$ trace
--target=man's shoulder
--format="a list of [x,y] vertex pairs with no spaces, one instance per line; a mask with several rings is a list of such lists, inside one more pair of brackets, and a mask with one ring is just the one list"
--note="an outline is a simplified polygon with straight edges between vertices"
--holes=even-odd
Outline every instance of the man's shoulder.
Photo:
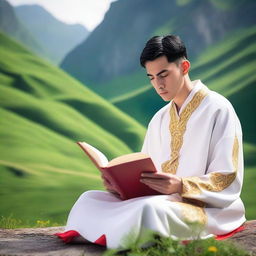
[[231,102],[225,97],[219,93],[215,91],[209,90],[208,96],[205,99],[205,106],[208,114],[212,115],[214,117],[219,120],[224,120],[226,123],[228,119],[234,123],[240,122],[236,112]]
[[222,129],[224,129],[223,127],[230,125],[232,127],[236,127],[236,134],[242,134],[242,131],[240,121],[234,108],[231,102],[225,97],[219,93],[215,91],[209,90],[208,98],[207,96],[206,99],[206,104],[207,112],[214,117],[217,123],[217,119],[220,126],[221,125]]
[[219,93],[215,91],[211,90],[210,89],[208,95],[205,100],[206,105],[216,110],[217,111],[221,111],[219,110],[226,111],[234,111],[234,109],[231,102],[225,97]]

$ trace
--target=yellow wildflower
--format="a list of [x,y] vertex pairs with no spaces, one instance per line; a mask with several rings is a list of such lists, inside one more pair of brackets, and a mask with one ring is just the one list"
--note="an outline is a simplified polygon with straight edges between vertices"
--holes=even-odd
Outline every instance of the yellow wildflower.
[[38,226],[43,227],[49,224],[50,222],[50,220],[45,221],[41,220],[37,220],[37,225],[40,225]]
[[219,250],[214,246],[210,246],[209,248],[208,246],[208,251],[211,252],[217,252]]

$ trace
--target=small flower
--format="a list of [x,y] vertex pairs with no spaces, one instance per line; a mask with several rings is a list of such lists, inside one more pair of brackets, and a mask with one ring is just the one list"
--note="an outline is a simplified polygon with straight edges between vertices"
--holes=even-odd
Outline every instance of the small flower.
[[209,248],[208,246],[208,251],[211,252],[217,252],[219,250],[214,246],[210,246]]
[[45,221],[41,220],[37,220],[37,225],[41,227],[44,227],[50,224],[50,220]]

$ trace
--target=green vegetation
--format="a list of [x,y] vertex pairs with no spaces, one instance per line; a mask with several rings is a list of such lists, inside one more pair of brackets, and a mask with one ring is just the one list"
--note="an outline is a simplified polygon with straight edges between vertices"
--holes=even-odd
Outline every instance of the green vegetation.
[[192,241],[188,242],[184,241],[185,242],[174,240],[168,237],[163,237],[155,233],[145,239],[139,241],[135,243],[131,243],[127,248],[123,249],[110,249],[103,254],[105,256],[123,255],[124,256],[140,256],[144,255],[151,256],[193,256],[228,256],[232,255],[241,256],[249,256],[249,253],[246,252],[233,243],[225,241],[218,241],[213,238],[202,240],[196,239]]
[[31,228],[31,227],[35,228],[54,227],[61,226],[65,225],[66,220],[62,220],[64,221],[60,223],[56,222],[52,222],[49,220],[36,220],[34,223],[30,221],[30,222],[26,220],[26,222],[21,220],[22,219],[16,219],[12,217],[12,215],[7,216],[9,217],[0,216],[0,228],[10,229],[23,228]]
[[237,8],[238,6],[242,8],[243,8],[243,5],[248,4],[246,3],[254,1],[252,0],[243,0],[239,1],[233,0],[228,0],[224,1],[220,0],[210,0],[210,2],[218,8],[224,10],[228,10],[233,8]]
[[[216,7],[219,9],[224,10],[229,10],[233,8],[237,8],[237,6],[241,6],[249,2],[251,2],[254,0],[244,0],[240,1],[232,0],[228,0],[224,1],[220,0],[207,0],[210,2]],[[176,0],[177,5],[182,6],[184,6],[190,4],[191,2],[195,2],[197,0]]]
[[0,33],[0,117],[0,194],[1,208],[0,215],[2,219],[0,225],[27,226],[34,226],[37,221],[47,221],[64,224],[70,209],[80,194],[89,189],[103,189],[99,171],[93,166],[88,158],[76,144],[77,141],[86,141],[98,148],[110,159],[120,155],[140,150],[145,131],[144,127],[131,118],[72,78],[64,72],[33,55],[20,45]]
[[176,0],[176,4],[180,6],[183,6],[191,3],[193,0]]
[[256,89],[255,85],[256,79],[255,69],[256,59],[255,51],[256,49],[256,25],[250,28],[242,30],[238,30],[227,36],[225,40],[209,48],[198,57],[194,64],[191,72],[192,78],[197,79],[199,78],[209,86],[209,88],[220,93],[229,99],[233,105],[241,122],[245,141],[249,143],[256,144],[255,128],[256,120],[256,116],[249,113],[256,107],[254,97],[255,99]]
[[117,98],[122,97],[126,97],[127,94],[134,93],[134,91],[140,90],[143,84],[147,84],[148,80],[145,73],[145,70],[141,68],[138,72],[136,72],[131,75],[126,75],[120,76],[115,79],[114,79],[109,82],[100,83],[96,86],[94,87],[94,91],[98,94],[105,97],[109,100],[113,101]]

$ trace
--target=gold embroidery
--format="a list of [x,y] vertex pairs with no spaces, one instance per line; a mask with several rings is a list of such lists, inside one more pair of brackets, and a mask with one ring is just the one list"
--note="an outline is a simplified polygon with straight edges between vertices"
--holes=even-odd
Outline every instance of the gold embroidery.
[[228,187],[234,180],[236,177],[238,169],[238,160],[239,148],[239,144],[237,136],[235,136],[233,147],[232,156],[232,161],[234,168],[234,172],[227,174],[223,174],[219,172],[214,172],[209,174],[209,181],[204,181],[202,180],[198,177],[192,177],[182,178],[183,186],[182,196],[186,197],[192,195],[201,194],[201,190],[203,189],[208,191],[217,192],[221,191]]
[[170,123],[169,127],[171,135],[171,156],[170,160],[166,161],[167,162],[162,163],[162,171],[165,172],[175,174],[177,170],[179,162],[179,154],[181,147],[183,143],[183,138],[186,128],[187,123],[190,117],[195,110],[200,104],[204,98],[208,93],[206,89],[204,88],[203,88],[197,92],[193,97],[191,101],[190,101],[182,112],[180,116],[180,121],[178,118],[176,113],[176,109],[174,101],[173,100],[171,105],[170,112]]
[[177,202],[181,207],[181,212],[184,218],[184,221],[190,223],[198,223],[204,225],[207,223],[207,217],[204,208],[186,203],[181,202]]

